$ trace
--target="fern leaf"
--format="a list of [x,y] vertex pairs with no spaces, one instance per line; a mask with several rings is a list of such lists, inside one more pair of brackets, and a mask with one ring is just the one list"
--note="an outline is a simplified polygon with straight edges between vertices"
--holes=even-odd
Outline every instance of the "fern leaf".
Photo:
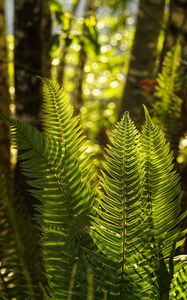
[[74,109],[68,97],[65,92],[60,86],[57,82],[52,81],[42,77],[44,92],[44,99],[42,112],[43,112],[42,116],[44,133],[50,136],[50,135],[61,142],[62,145],[65,149],[65,162],[67,169],[67,171],[71,169],[72,170],[72,174],[77,175],[77,178],[81,178],[82,186],[84,190],[84,200],[79,199],[79,203],[84,202],[88,209],[92,208],[93,202],[93,197],[90,197],[90,190],[93,194],[95,193],[96,179],[95,168],[93,163],[87,150],[87,145],[86,138],[83,133],[81,127],[79,123],[79,117],[74,117],[73,114]]
[[73,113],[73,106],[71,105],[69,100],[64,90],[60,88],[59,84],[56,82],[54,82],[45,78],[40,78],[43,82],[43,101],[42,116],[43,126],[44,132],[60,140],[66,138],[66,130],[67,132],[69,125],[70,127],[71,120]]
[[177,92],[179,88],[179,70],[181,50],[180,45],[176,44],[166,55],[163,65],[162,72],[158,76],[157,81],[157,85],[155,91],[154,97],[155,99],[153,120],[156,120],[157,124],[165,131],[166,135],[170,141],[173,148],[175,149],[178,137],[181,127],[180,121],[181,115],[182,100],[177,96]]
[[146,181],[145,192],[147,195],[147,199],[151,214],[150,220],[152,224],[152,234],[154,238],[155,246],[158,247],[162,242],[163,258],[169,257],[172,250],[173,244],[180,232],[179,224],[184,215],[181,215],[181,199],[182,195],[179,176],[174,169],[173,158],[172,152],[170,151],[170,147],[162,131],[152,121],[146,108],[145,107],[146,119],[145,124],[142,129],[142,133],[141,138],[143,151],[145,155],[146,165]]
[[[97,277],[101,276],[100,282],[109,282],[108,295],[109,299],[136,299],[158,299],[156,296],[156,287],[150,285],[148,276],[152,273],[152,277],[154,278],[153,270],[149,262],[144,259],[142,254],[151,256],[151,250],[149,244],[149,227],[147,220],[146,205],[146,200],[143,194],[144,182],[144,164],[141,153],[141,149],[138,130],[137,132],[134,124],[129,117],[128,113],[126,113],[114,131],[110,146],[108,146],[104,170],[101,180],[101,190],[99,190],[98,200],[97,214],[93,222],[93,228],[91,231],[91,235],[101,254],[110,262],[110,265],[100,263],[100,269],[98,262],[98,267],[101,273]],[[147,270],[143,269],[141,265],[143,263]],[[110,274],[111,278],[107,277],[107,273]],[[115,269],[111,272],[111,266]],[[105,273],[106,278],[102,278]]]
[[[89,224],[89,215],[86,214],[87,208],[84,201],[88,199],[88,194],[85,193],[84,184],[77,173],[77,166],[71,157],[68,161],[72,163],[67,166],[67,153],[59,141],[48,136],[41,134],[38,130],[27,124],[22,123],[18,121],[7,118],[7,122],[9,123],[21,154],[21,163],[22,173],[31,179],[27,181],[32,188],[30,192],[42,202],[37,208],[39,212],[37,219],[41,227],[42,235],[42,241],[43,257],[49,288],[50,295],[55,299],[66,299],[69,293],[70,285],[72,274],[80,254],[81,237],[83,232],[83,240],[85,234],[86,228]],[[74,285],[76,285],[77,278],[75,275]],[[74,294],[79,292],[75,289]]]
[[145,166],[146,174],[145,193],[147,196],[147,204],[150,211],[150,223],[152,235],[152,243],[157,255],[158,270],[157,274],[160,298],[169,297],[169,293],[170,285],[173,274],[173,260],[175,244],[180,234],[180,222],[185,216],[185,214],[181,214],[181,201],[182,195],[179,177],[174,168],[172,151],[170,151],[170,147],[162,131],[152,121],[146,108],[145,107],[146,121],[142,129],[142,133],[141,138],[143,151],[145,156]]

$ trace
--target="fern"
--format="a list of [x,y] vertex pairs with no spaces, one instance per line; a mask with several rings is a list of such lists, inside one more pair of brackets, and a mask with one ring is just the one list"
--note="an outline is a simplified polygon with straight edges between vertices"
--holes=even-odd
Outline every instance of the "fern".
[[[146,167],[146,188],[145,190],[151,210],[152,224],[152,229],[154,233],[155,242],[158,246],[162,238],[165,240],[163,248],[164,256],[165,258],[171,252],[172,244],[175,239],[176,235],[179,231],[179,225],[181,220],[184,216],[181,213],[181,200],[182,196],[180,184],[180,179],[174,168],[172,152],[170,150],[169,144],[166,140],[161,130],[152,121],[147,110],[145,108],[146,114],[146,122],[142,129],[142,142],[143,152],[145,153]],[[166,210],[168,213],[166,216]]]
[[140,134],[126,112],[114,130],[110,143],[107,148],[99,183],[95,180],[96,176],[92,159],[87,154],[87,143],[77,117],[73,117],[73,109],[69,100],[57,83],[43,79],[44,87],[43,121],[44,129],[43,134],[28,124],[4,117],[5,121],[10,125],[14,139],[20,151],[22,172],[26,175],[33,195],[39,199],[40,203],[37,207],[38,212],[36,218],[41,230],[41,240],[43,259],[49,294],[54,300],[63,299],[89,299],[130,299],[169,299],[170,287],[173,294],[177,289],[175,278],[178,271],[174,266],[175,245],[180,235],[180,223],[184,216],[181,212],[181,196],[180,179],[174,169],[172,153],[164,135],[151,119],[146,109],[146,121]]
[[[146,199],[143,194],[144,180],[144,168],[139,137],[139,134],[129,116],[127,112],[114,130],[111,145],[107,150],[106,161],[104,164],[104,171],[102,175],[101,182],[102,189],[98,191],[98,202],[97,215],[94,219],[91,234],[95,243],[103,254],[111,261],[109,266],[102,266],[101,277],[102,278],[104,268],[108,268],[108,274],[110,274],[111,263],[117,267],[116,271],[113,275],[108,295],[109,299],[115,294],[116,299],[150,299],[154,299],[155,295],[154,289],[148,282],[148,277],[151,273],[150,265],[143,259],[142,252],[146,256],[151,257],[148,217],[146,211]],[[147,265],[147,273],[142,268],[142,264]],[[141,285],[141,275],[145,279]],[[108,281],[107,276],[102,282]]]
[[[44,86],[44,100],[42,112],[43,127],[44,133],[55,138],[55,139],[60,140],[61,146],[65,148],[65,161],[67,172],[72,171],[72,173],[77,174],[77,178],[79,182],[82,181],[83,188],[85,193],[86,193],[83,198],[84,205],[88,206],[91,208],[93,204],[90,197],[90,190],[94,195],[95,187],[95,172],[93,162],[90,158],[90,156],[87,152],[87,143],[86,138],[83,132],[79,123],[79,117],[74,117],[73,114],[74,109],[69,100],[63,89],[61,89],[58,83],[48,80],[43,78]],[[78,203],[82,203],[82,199],[78,199]],[[74,168],[68,167],[73,164]]]
[[[40,200],[42,204],[38,208],[40,213],[37,217],[39,223],[43,234],[42,241],[44,260],[50,291],[50,295],[56,299],[60,299],[68,295],[69,288],[69,284],[76,261],[79,256],[81,235],[86,235],[83,232],[89,223],[89,215],[85,213],[92,207],[93,201],[93,192],[90,188],[92,177],[87,175],[92,173],[87,171],[88,163],[83,160],[81,154],[85,147],[80,129],[77,125],[78,119],[71,117],[72,108],[70,104],[64,106],[64,95],[57,84],[49,81],[45,79],[45,89],[53,90],[53,99],[58,102],[58,111],[61,104],[63,110],[67,110],[67,121],[65,118],[65,111],[53,125],[60,125],[57,130],[61,130],[63,138],[62,139],[54,133],[50,131],[50,127],[44,126],[46,134],[42,134],[34,128],[28,125],[9,119],[9,123],[12,128],[17,143],[20,150],[24,152],[21,157],[23,174],[34,179],[27,182],[33,187],[32,194]],[[49,107],[50,121],[57,112]],[[44,121],[45,119],[45,109],[44,111]],[[56,107],[55,101],[53,106]]]
[[179,79],[179,73],[180,61],[181,49],[179,44],[176,44],[166,55],[162,68],[162,72],[158,75],[156,88],[154,96],[155,100],[154,109],[154,114],[153,118],[165,132],[167,136],[171,143],[172,147],[176,150],[176,145],[181,128],[180,120],[181,116],[182,100],[177,94],[180,88]]
[[[169,275],[165,268],[165,277],[163,280],[163,274],[162,274],[164,266],[164,260],[172,256],[173,247],[180,231],[179,225],[184,216],[181,212],[181,202],[182,194],[178,175],[174,169],[173,160],[173,156],[169,146],[161,130],[152,121],[145,107],[146,121],[142,129],[142,133],[141,137],[143,150],[145,157],[146,180],[145,191],[147,198],[148,206],[150,210],[150,221],[152,233],[152,242],[158,254],[158,258],[162,258],[165,259],[160,261],[163,265],[159,264],[159,270],[160,274],[158,274],[160,280],[168,281],[169,286],[172,274]],[[160,245],[161,247],[161,257],[160,256]],[[163,285],[160,281],[160,287]]]

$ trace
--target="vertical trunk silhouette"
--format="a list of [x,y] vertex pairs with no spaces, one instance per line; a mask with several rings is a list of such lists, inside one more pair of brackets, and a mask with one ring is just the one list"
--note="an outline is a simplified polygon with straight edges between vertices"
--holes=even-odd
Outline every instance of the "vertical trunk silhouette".
[[15,0],[15,21],[14,25],[15,31],[15,50],[14,54],[15,58],[15,95],[16,113],[17,117],[27,121],[39,127],[41,100],[40,83],[38,79],[37,80],[37,75],[42,75],[42,40],[41,36],[42,8],[42,0],[25,0],[21,1],[19,0]]
[[166,30],[165,38],[161,57],[161,66],[166,53],[179,41],[183,46],[183,55],[186,53],[187,56],[187,3],[186,1],[178,0],[171,0],[170,5],[168,22]]
[[79,58],[78,73],[76,77],[77,77],[76,93],[75,98],[75,104],[74,102],[75,109],[75,113],[78,114],[80,113],[80,109],[83,103],[82,104],[83,100],[82,97],[83,89],[84,73],[84,69],[87,57],[85,49],[85,45],[83,44],[81,44],[81,48],[79,54]]
[[51,36],[52,36],[52,21],[51,14],[48,1],[43,0],[42,14],[41,27],[41,33],[42,53],[42,74],[44,77],[51,78],[51,58],[49,52]]
[[[5,12],[4,7],[5,3],[4,0],[0,0],[0,111],[7,115],[9,115],[10,100],[9,90],[8,75],[8,61],[7,57],[6,36],[5,16]],[[9,166],[9,154],[10,156],[9,149],[9,145],[10,147],[8,135],[8,129],[4,122],[0,119],[0,169],[7,170],[8,172]]]
[[[50,37],[50,27],[46,28],[50,23],[50,18],[47,3],[45,0],[15,0],[15,17],[14,15],[15,41],[14,59],[15,65],[15,94],[16,116],[19,119],[26,121],[39,128],[40,128],[40,117],[42,96],[41,89],[41,83],[37,76],[38,75],[42,76],[45,75],[49,76],[50,70],[50,64],[48,60],[48,56],[46,47]],[[17,187],[22,193],[30,207],[31,213],[33,210],[33,205],[36,201],[27,191],[27,186],[24,177],[20,171],[19,160],[15,172],[16,174],[15,179]]]
[[137,18],[136,29],[129,67],[129,69],[126,82],[119,112],[119,119],[123,114],[125,110],[130,111],[131,115],[135,120],[138,126],[143,118],[143,114],[142,105],[144,103],[148,104],[148,97],[151,92],[154,82],[156,68],[157,50],[158,38],[161,30],[163,19],[165,4],[164,0],[155,1],[151,0],[150,1],[140,0]]
[[58,67],[58,77],[57,79],[60,85],[64,84],[63,83],[64,76],[65,72],[66,61],[66,57],[68,53],[68,48],[71,44],[72,41],[70,37],[71,29],[73,22],[73,18],[74,20],[76,10],[78,6],[79,2],[78,0],[77,0],[73,2],[70,13],[71,13],[71,17],[69,25],[69,28],[64,32],[66,35],[65,40],[64,38],[64,43],[63,47],[61,44],[62,50],[60,56],[60,61]]
[[[75,102],[74,104],[75,108],[75,113],[78,114],[80,113],[80,109],[83,104],[83,93],[84,73],[84,69],[86,62],[87,58],[87,54],[86,47],[84,40],[80,40],[80,45],[81,47],[79,53],[79,57],[78,70],[76,76],[76,87],[74,96]],[[86,24],[86,19],[90,18],[94,13],[92,6],[92,2],[91,0],[87,0],[85,7],[85,9],[83,13],[84,23],[82,30],[82,36],[84,36],[88,35],[87,30]]]

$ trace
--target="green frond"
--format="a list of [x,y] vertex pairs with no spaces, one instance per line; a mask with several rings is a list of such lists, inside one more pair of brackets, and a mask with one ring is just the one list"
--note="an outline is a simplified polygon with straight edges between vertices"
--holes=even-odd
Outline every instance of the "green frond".
[[[151,286],[149,282],[149,277],[152,277],[154,283],[154,265],[152,269],[150,262],[152,256],[151,252],[148,217],[146,209],[146,199],[143,194],[144,190],[144,162],[142,158],[139,134],[134,124],[129,117],[127,112],[117,125],[111,140],[111,145],[106,149],[107,153],[105,156],[104,171],[101,178],[101,186],[98,192],[98,207],[96,207],[97,214],[94,218],[93,223],[93,228],[91,231],[91,235],[101,254],[111,263],[104,265],[100,260],[98,263],[100,273],[96,276],[102,278],[101,282],[107,282],[111,285],[108,291],[108,299],[136,299],[158,299],[156,295],[156,284]],[[111,265],[116,270],[111,272]],[[111,276],[112,280],[107,277],[107,273]],[[150,261],[146,260],[146,254]],[[143,263],[145,268],[141,267]]]
[[85,193],[84,183],[77,173],[77,166],[74,162],[73,158],[69,158],[70,165],[67,166],[67,154],[64,147],[62,147],[60,142],[52,137],[41,134],[38,130],[29,125],[11,119],[7,119],[12,129],[12,134],[15,134],[18,147],[21,153],[21,163],[22,173],[29,177],[28,183],[32,186],[31,193],[42,202],[37,208],[39,213],[36,217],[41,227],[42,235],[43,258],[48,282],[50,295],[56,299],[66,299],[75,263],[79,260],[81,239],[82,234],[85,235],[86,228],[89,224],[89,215],[86,214],[87,208],[84,201],[88,200],[88,194]]
[[179,88],[179,68],[180,64],[181,48],[179,44],[176,44],[166,55],[163,65],[162,72],[158,75],[156,88],[154,96],[155,100],[154,109],[154,115],[153,120],[156,120],[157,124],[164,130],[173,147],[175,148],[176,140],[180,131],[180,125],[181,112],[182,100],[177,96],[177,92]]
[[65,140],[63,139],[67,137],[66,131],[68,127],[69,126],[70,126],[69,122],[72,117],[73,113],[73,107],[70,103],[70,101],[64,90],[63,90],[57,82],[52,81],[45,78],[40,78],[43,82],[43,99],[42,116],[43,128],[45,133],[54,137],[55,138]]
[[[165,59],[163,63],[162,71],[158,76],[157,83],[158,81],[158,86],[156,89],[156,95],[161,96],[162,96],[162,92],[160,88],[164,89],[167,93],[171,92],[172,93],[179,89],[178,76],[178,69],[180,64],[181,52],[181,47],[179,43],[177,43],[171,50],[167,52]],[[166,91],[168,87],[169,91]]]
[[143,151],[146,160],[145,166],[146,176],[145,193],[150,211],[150,220],[152,229],[153,242],[157,248],[161,244],[164,258],[169,257],[174,243],[180,232],[179,224],[184,215],[181,215],[181,199],[182,195],[179,176],[174,169],[173,156],[168,142],[167,142],[163,133],[152,121],[145,107],[146,121],[142,129],[141,139]]
[[42,116],[44,133],[51,136],[59,141],[65,150],[65,163],[67,170],[71,170],[72,174],[70,176],[77,176],[77,178],[80,178],[81,184],[85,194],[84,199],[80,200],[80,203],[84,201],[87,206],[91,208],[93,204],[93,197],[90,197],[90,190],[93,194],[95,193],[96,177],[94,165],[87,150],[87,143],[85,135],[83,134],[79,120],[79,117],[73,117],[73,107],[68,97],[65,92],[58,83],[44,78],[42,78],[43,83],[44,95],[43,107],[42,112],[43,112]]
[[12,185],[7,178],[6,179],[4,174],[0,174],[0,284],[1,296],[4,295],[5,299],[11,299],[15,298],[20,300],[28,298],[32,300],[35,300],[41,297],[41,291],[40,287],[41,283],[41,268],[40,259],[37,242],[37,238],[33,223],[30,217],[23,199],[18,196],[16,196]]

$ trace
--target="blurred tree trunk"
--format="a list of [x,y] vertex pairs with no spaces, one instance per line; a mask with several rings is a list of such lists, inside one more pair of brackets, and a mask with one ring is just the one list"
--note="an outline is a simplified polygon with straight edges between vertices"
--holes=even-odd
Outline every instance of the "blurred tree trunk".
[[156,69],[157,49],[158,40],[161,29],[163,23],[163,19],[165,6],[165,0],[149,1],[144,0],[140,0],[138,12],[136,25],[136,29],[129,67],[129,69],[125,86],[120,109],[119,114],[120,118],[126,110],[130,112],[132,117],[133,117],[138,125],[140,124],[143,118],[143,112],[142,105],[143,103],[148,104],[148,99],[149,95],[152,91],[154,85],[154,81]]
[[69,13],[70,14],[69,18],[69,27],[64,29],[63,27],[61,32],[65,34],[64,45],[61,45],[62,51],[61,49],[60,57],[60,61],[58,67],[58,72],[57,79],[60,85],[63,85],[63,81],[64,77],[66,62],[66,57],[68,53],[68,47],[71,45],[72,41],[71,37],[70,36],[71,31],[74,18],[75,18],[75,13],[77,9],[79,2],[78,0],[75,0],[72,5],[71,10]]
[[47,0],[15,0],[15,22],[14,26],[15,30],[15,48],[14,52],[15,64],[15,94],[16,114],[18,118],[25,120],[39,127],[40,123],[41,95],[41,84],[37,77],[37,75],[50,77],[50,60],[48,51],[51,34],[51,18]]
[[183,46],[183,56],[186,52],[186,57],[187,55],[187,1],[181,0],[171,0],[170,5],[168,22],[166,30],[164,43],[162,52],[160,65],[162,65],[162,63],[167,52],[179,41]]
[[42,0],[15,0],[15,22],[14,26],[15,30],[15,50],[14,54],[15,64],[15,95],[16,113],[17,117],[23,120],[28,121],[33,124],[39,126],[40,120],[41,95],[40,88],[40,82],[36,76],[38,75],[42,76],[42,39],[41,35],[42,13]]
[[81,36],[83,36],[89,38],[90,38],[86,24],[86,20],[89,20],[94,14],[92,2],[91,0],[86,0],[85,10],[84,10],[83,14],[84,22],[82,30],[82,34],[80,37],[80,44],[79,58],[78,69],[76,73],[76,87],[74,96],[75,102],[74,104],[75,108],[75,112],[76,114],[80,114],[80,110],[82,105],[83,105],[83,93],[84,73],[84,68],[86,63],[87,57],[87,52],[90,50],[86,49],[85,40],[81,38]]
[[[41,83],[37,76],[37,75],[49,77],[50,69],[50,63],[47,49],[50,38],[50,34],[51,24],[49,12],[48,3],[46,0],[15,0],[15,21],[14,25],[15,31],[15,48],[14,52],[15,66],[14,77],[15,75],[15,96],[16,114],[17,118],[28,122],[40,128],[40,124],[41,102],[42,98],[41,91]],[[29,199],[28,203],[32,212],[32,204],[36,201],[27,193],[27,186],[23,177],[20,173],[19,161],[15,169],[16,176],[16,184],[19,188],[26,199]]]
[[51,14],[49,6],[49,1],[43,0],[42,14],[41,27],[41,33],[42,53],[42,76],[49,78],[51,78],[51,58],[49,52],[51,36],[52,36],[52,21]]
[[[5,19],[4,0],[0,0],[0,111],[9,116],[10,100],[9,90],[8,75],[8,61],[7,57],[6,38],[6,28]],[[7,170],[7,173],[9,168],[10,149],[9,138],[8,129],[4,122],[0,119],[0,169]]]
[[83,105],[83,99],[82,99],[84,76],[84,69],[87,57],[86,50],[85,52],[85,47],[84,43],[80,43],[81,48],[79,52],[79,62],[77,74],[76,79],[76,83],[75,98],[74,96],[75,100],[74,106],[75,108],[75,114],[80,114],[80,110],[82,105]]

